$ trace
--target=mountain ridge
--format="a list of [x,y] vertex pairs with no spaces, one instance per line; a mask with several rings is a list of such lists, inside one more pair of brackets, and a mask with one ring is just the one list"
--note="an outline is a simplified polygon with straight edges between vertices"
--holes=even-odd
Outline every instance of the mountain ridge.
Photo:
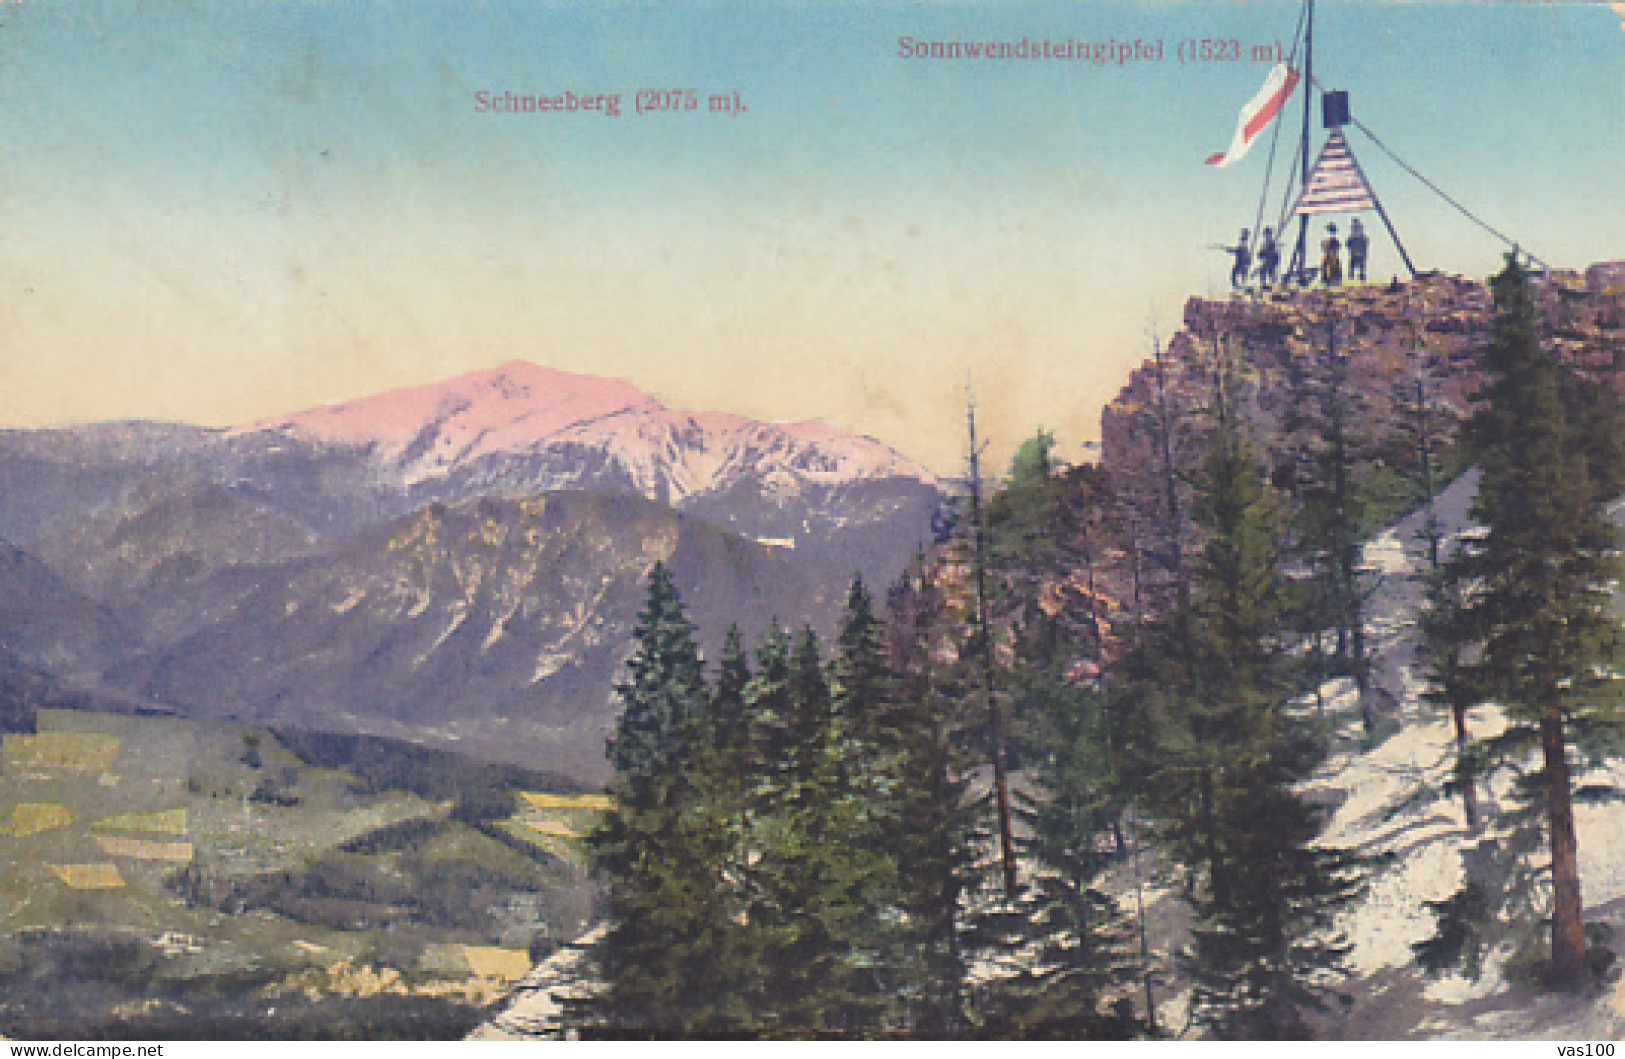
[[[828,466],[809,470],[846,478],[904,477],[935,484],[932,473],[876,440],[814,419],[771,424],[728,413],[679,411],[623,380],[565,372],[518,359],[495,368],[262,420],[226,431],[227,438],[249,438],[270,432],[322,445],[365,451],[374,462],[397,471],[407,486],[432,478],[445,478],[484,458],[532,454],[549,445],[581,445],[630,453],[625,463],[644,472],[633,478],[651,489],[659,472],[650,470],[662,448],[675,469],[667,478],[682,496],[704,491],[732,461],[695,457],[719,449],[737,460],[741,448],[783,452],[791,461],[822,457]],[[699,470],[702,480],[685,481]]]

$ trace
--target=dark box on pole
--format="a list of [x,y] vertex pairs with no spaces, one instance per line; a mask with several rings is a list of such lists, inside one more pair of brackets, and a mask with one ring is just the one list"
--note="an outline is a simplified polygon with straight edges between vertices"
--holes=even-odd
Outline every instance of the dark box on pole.
[[1322,94],[1323,120],[1323,127],[1329,131],[1351,123],[1347,91],[1327,91]]

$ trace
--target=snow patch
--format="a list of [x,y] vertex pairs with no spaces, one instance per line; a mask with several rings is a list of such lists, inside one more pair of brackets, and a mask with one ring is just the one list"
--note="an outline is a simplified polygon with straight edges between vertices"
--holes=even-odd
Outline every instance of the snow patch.
[[1411,559],[1402,541],[1394,530],[1388,530],[1365,545],[1363,555],[1363,564],[1368,571],[1389,575],[1403,575],[1409,573],[1412,568]]

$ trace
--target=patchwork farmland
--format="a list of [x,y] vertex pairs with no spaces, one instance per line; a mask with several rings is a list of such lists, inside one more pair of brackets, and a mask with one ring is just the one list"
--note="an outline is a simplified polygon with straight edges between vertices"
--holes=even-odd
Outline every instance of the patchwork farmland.
[[280,1013],[274,1025],[289,1037],[332,1035],[335,1027],[416,1036],[460,1036],[557,942],[573,937],[590,916],[591,898],[578,842],[606,803],[599,797],[535,789],[550,778],[481,771],[442,754],[432,768],[391,766],[383,743],[352,754],[362,764],[336,765],[309,751],[310,742],[240,725],[42,709],[32,732],[6,734],[0,749],[0,1036],[78,1035],[219,1036],[272,1006]]

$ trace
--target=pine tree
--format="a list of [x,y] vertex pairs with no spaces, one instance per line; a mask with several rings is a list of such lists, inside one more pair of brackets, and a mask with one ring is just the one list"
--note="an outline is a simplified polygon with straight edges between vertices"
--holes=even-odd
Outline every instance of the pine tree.
[[1474,670],[1467,660],[1476,638],[1468,608],[1469,588],[1460,578],[1461,569],[1442,566],[1430,572],[1427,579],[1427,607],[1419,622],[1421,636],[1417,652],[1421,670],[1429,676],[1430,686],[1423,694],[1427,701],[1450,712],[1455,736],[1455,784],[1462,798],[1465,823],[1470,831],[1477,832],[1481,825],[1477,788],[1479,764],[1474,755],[1467,725],[1468,711],[1482,699],[1474,680]]
[[604,885],[608,931],[592,953],[603,987],[571,1016],[583,1035],[632,1038],[714,1036],[729,1033],[740,1014],[736,987],[727,970],[741,966],[731,953],[731,915],[722,868],[729,845],[726,823],[706,796],[704,773],[707,693],[694,632],[664,565],[658,563],[651,572],[648,599],[634,632],[636,647],[628,666],[631,679],[617,689],[624,707],[608,749],[615,776],[611,789],[615,805],[588,841],[594,869]]
[[748,760],[745,772],[748,777],[746,803],[759,822],[765,823],[788,796],[797,750],[790,682],[791,646],[789,633],[774,623],[764,633],[756,652],[756,672],[745,686],[744,695],[747,723],[746,741]]
[[1463,618],[1479,638],[1480,657],[1473,667],[1473,680],[1481,695],[1500,704],[1511,723],[1499,746],[1538,749],[1540,791],[1551,858],[1550,979],[1560,986],[1578,986],[1586,974],[1586,944],[1573,807],[1575,786],[1570,750],[1580,744],[1615,741],[1624,724],[1617,667],[1618,620],[1610,612],[1609,581],[1618,575],[1616,534],[1604,510],[1619,470],[1591,465],[1597,454],[1613,443],[1586,436],[1581,424],[1600,425],[1616,438],[1619,427],[1597,424],[1590,397],[1541,345],[1538,313],[1525,271],[1510,254],[1504,270],[1492,280],[1496,315],[1486,356],[1482,406],[1467,425],[1468,440],[1482,473],[1471,515],[1486,529],[1482,536],[1465,540],[1451,566],[1472,591]]
[[1327,346],[1321,371],[1311,386],[1316,407],[1308,418],[1315,432],[1305,480],[1299,482],[1299,542],[1313,574],[1307,587],[1307,625],[1318,641],[1321,628],[1334,631],[1337,646],[1335,660],[1340,671],[1356,680],[1364,724],[1369,733],[1375,725],[1369,692],[1369,668],[1365,638],[1365,588],[1362,575],[1362,546],[1369,507],[1360,441],[1355,430],[1357,405],[1347,380],[1348,356],[1338,350],[1335,318],[1327,319]]
[[758,655],[758,673],[746,697],[758,723],[771,720],[756,744],[782,756],[782,764],[765,772],[752,797],[748,902],[743,913],[745,944],[760,972],[747,999],[755,1035],[780,1038],[866,1037],[880,1032],[890,1007],[882,959],[887,938],[884,926],[895,888],[892,863],[878,853],[870,799],[883,788],[878,777],[866,774],[875,756],[851,730],[854,725],[839,710],[868,678],[852,663],[842,668],[850,685],[839,695],[832,693],[815,633],[805,628],[791,642],[777,629],[771,630]]
[[1012,811],[1008,779],[1007,718],[998,682],[993,605],[994,587],[990,577],[989,545],[983,505],[983,484],[980,471],[981,448],[978,444],[974,404],[967,403],[969,492],[968,557],[972,612],[970,629],[962,656],[976,661],[979,669],[988,743],[987,756],[992,770],[992,793],[1004,899],[1015,900],[1019,884],[1014,842]]
[[887,876],[885,887],[874,894],[877,907],[895,897],[891,878],[899,869],[886,858],[886,833],[897,824],[899,733],[895,730],[896,688],[888,659],[884,628],[875,611],[872,597],[859,576],[850,586],[829,673],[831,721],[841,784],[838,794],[855,798],[861,803],[863,820],[860,832],[850,838],[861,850],[874,859],[878,886],[880,877]]
[[987,504],[988,567],[1002,643],[1001,685],[1009,691],[1013,760],[1022,771],[1022,787],[1013,793],[1021,826],[1015,843],[1030,881],[1014,902],[983,902],[971,922],[980,961],[1001,965],[1005,972],[978,989],[976,1016],[980,1035],[1016,1038],[1132,1035],[1140,1025],[1115,1005],[1126,998],[1113,996],[1130,966],[1124,955],[1127,940],[1116,902],[1103,891],[1100,878],[1118,848],[1120,810],[1110,783],[1109,751],[1098,696],[1082,687],[1103,661],[1105,625],[1094,575],[1094,523],[1102,506],[1103,483],[1093,468],[1062,469],[1053,459],[1054,436],[1042,430],[1017,449],[1004,485]]
[[1337,977],[1347,947],[1332,931],[1333,917],[1360,891],[1356,858],[1315,845],[1320,823],[1297,789],[1320,760],[1320,740],[1291,701],[1300,681],[1287,648],[1287,589],[1276,563],[1276,514],[1255,454],[1228,414],[1223,370],[1216,399],[1217,423],[1201,473],[1195,512],[1208,535],[1193,568],[1190,603],[1146,627],[1121,668],[1132,715],[1114,726],[1134,764],[1146,771],[1138,795],[1160,821],[1163,839],[1174,857],[1193,871],[1188,899],[1199,918],[1188,960],[1196,984],[1191,1001],[1196,1018],[1221,1036],[1294,1038],[1306,1034],[1305,1019]]
[[727,631],[719,658],[717,675],[712,694],[709,719],[712,742],[727,767],[739,775],[748,761],[750,732],[746,695],[751,678],[749,662],[738,625],[733,623]]
[[936,655],[944,630],[945,601],[931,570],[918,560],[889,593],[886,632],[889,663],[894,677],[895,701],[887,719],[888,739],[895,748],[895,822],[887,838],[888,855],[898,867],[899,946],[892,959],[900,984],[902,1030],[917,1036],[941,1039],[966,1032],[965,961],[960,933],[964,894],[972,868],[972,816],[967,801],[958,705],[965,691],[953,683],[954,667],[939,664]]
[[1146,1031],[1145,1021],[1137,1018],[1124,988],[1138,970],[1125,917],[1116,899],[1106,891],[1104,877],[1116,858],[1112,832],[1118,821],[1110,767],[1106,758],[1099,694],[1059,683],[1045,711],[1044,751],[1029,774],[1027,792],[1020,798],[1025,829],[1020,848],[1032,878],[1013,917],[1006,920],[1012,976],[994,984],[983,1027],[984,1034],[1022,1039],[1092,1039],[1137,1037]]

